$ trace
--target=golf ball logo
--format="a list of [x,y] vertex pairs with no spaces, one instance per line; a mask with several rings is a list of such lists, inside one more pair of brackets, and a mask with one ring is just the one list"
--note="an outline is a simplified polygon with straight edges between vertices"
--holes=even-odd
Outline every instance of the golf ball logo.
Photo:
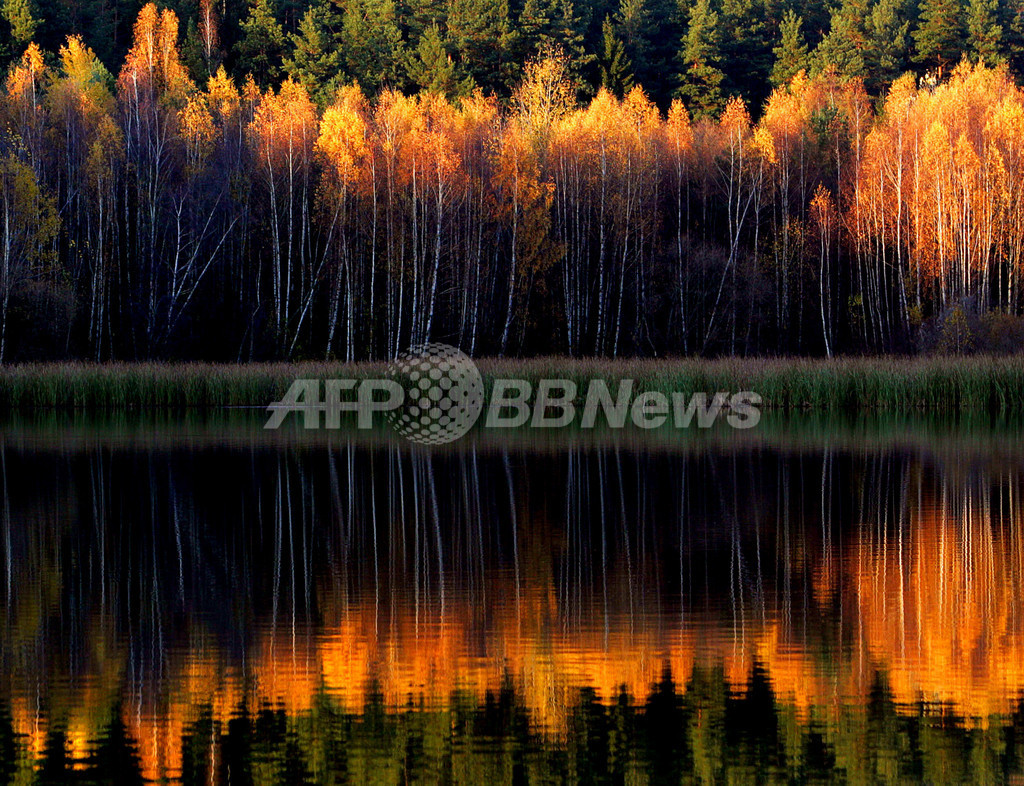
[[388,377],[403,387],[405,395],[403,406],[388,412],[388,418],[396,431],[411,440],[423,444],[444,444],[458,439],[467,433],[479,417],[483,409],[484,388],[481,374],[471,359],[457,348],[441,343],[430,343],[413,347],[399,355],[389,366]]

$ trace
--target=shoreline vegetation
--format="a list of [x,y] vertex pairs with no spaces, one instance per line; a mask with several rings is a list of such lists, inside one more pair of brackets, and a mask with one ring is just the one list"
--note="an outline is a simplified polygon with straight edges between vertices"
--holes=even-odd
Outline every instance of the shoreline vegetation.
[[[831,359],[785,358],[672,359],[577,359],[561,357],[522,359],[483,359],[478,362],[488,393],[495,378],[519,378],[535,383],[541,379],[572,379],[582,394],[591,380],[604,379],[614,392],[620,379],[635,379],[634,390],[673,393],[756,391],[762,398],[764,410],[831,412],[978,412],[1008,414],[1024,409],[1024,357],[965,357],[874,357]],[[231,364],[190,363],[65,363],[0,366],[0,408],[8,412],[28,412],[37,410],[106,411],[213,409],[232,407],[261,408],[279,400],[295,379],[367,378],[382,374],[388,366],[384,362],[350,364],[325,362]]]

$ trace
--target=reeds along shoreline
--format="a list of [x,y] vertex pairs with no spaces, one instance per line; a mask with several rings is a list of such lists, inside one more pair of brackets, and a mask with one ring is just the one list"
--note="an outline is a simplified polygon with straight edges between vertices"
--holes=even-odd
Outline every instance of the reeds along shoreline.
[[[1012,412],[1024,406],[1024,357],[903,357],[830,359],[736,358],[713,360],[675,359],[642,360],[576,359],[557,357],[522,359],[482,359],[478,363],[488,389],[495,378],[574,380],[581,394],[591,380],[634,379],[634,391],[647,390],[682,393],[749,390],[761,395],[764,408],[825,411],[853,411],[862,410],[955,412],[960,411]],[[0,408],[5,410],[62,409],[100,410],[214,408],[235,406],[262,407],[279,399],[295,378],[366,378],[381,375],[387,363],[305,363],[208,364],[200,363],[29,364],[0,367]]]

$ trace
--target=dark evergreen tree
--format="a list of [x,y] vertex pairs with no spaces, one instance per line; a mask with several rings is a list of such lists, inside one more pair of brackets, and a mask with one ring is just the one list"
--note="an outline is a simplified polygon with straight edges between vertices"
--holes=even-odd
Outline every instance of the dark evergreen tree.
[[393,0],[348,0],[345,10],[341,42],[346,71],[368,92],[376,92],[385,87],[402,89],[406,82],[406,69],[408,58],[399,25]]
[[323,108],[330,100],[341,81],[342,55],[338,42],[341,19],[335,7],[326,0],[318,0],[306,12],[299,26],[298,32],[290,36],[293,51],[284,61],[286,71],[293,79],[304,86],[312,99]]
[[617,30],[623,42],[626,53],[634,67],[639,69],[641,73],[646,73],[649,67],[650,51],[650,40],[652,23],[647,5],[647,0],[620,0],[616,23]]
[[867,46],[867,38],[865,30],[865,22],[868,16],[867,4],[862,0],[845,0],[842,4],[833,10],[829,33],[824,37],[814,53],[815,65],[820,71],[833,66],[842,76],[859,77],[864,75],[865,69],[864,53]]
[[[643,86],[650,97],[662,107],[666,107],[671,97],[670,86],[664,74],[675,72],[678,50],[675,44],[683,34],[679,4],[665,0],[621,0],[615,19],[615,31],[621,41],[634,73],[635,81]],[[601,45],[603,47],[604,32],[602,24]]]
[[775,62],[772,72],[772,84],[777,87],[788,84],[799,71],[807,68],[808,62],[808,48],[801,33],[802,19],[793,11],[789,9],[784,16],[780,27],[781,39],[778,45],[774,48]]
[[429,28],[436,23],[439,29],[442,39],[445,38],[447,23],[447,0],[401,0],[396,3],[396,8],[402,20],[406,36],[410,46],[419,44],[420,40]]
[[620,98],[634,86],[634,78],[631,64],[621,41],[617,36],[610,18],[606,17],[602,27],[602,42],[601,53],[598,59],[602,86]]
[[584,42],[582,23],[576,14],[572,0],[525,0],[514,39],[520,55],[515,59],[525,62],[546,51],[560,51],[565,57],[570,76],[580,87],[588,67],[596,58],[587,52]]
[[242,38],[235,47],[239,58],[238,68],[242,74],[252,74],[256,82],[263,88],[277,85],[283,73],[282,63],[285,50],[285,34],[275,15],[271,0],[250,0],[249,14],[241,24]]
[[681,83],[677,92],[693,115],[716,115],[725,104],[725,95],[722,89],[724,75],[720,67],[720,33],[718,25],[718,14],[710,7],[710,0],[698,0],[689,11],[689,25],[680,55],[682,66]]
[[473,81],[453,59],[442,36],[439,25],[435,22],[425,30],[415,51],[409,61],[408,72],[410,80],[421,88],[444,95],[449,99],[470,94],[474,86]]
[[998,18],[998,0],[969,0],[967,14],[968,46],[973,59],[992,64],[1003,59],[1002,41],[1003,29]]
[[863,55],[866,88],[873,94],[882,95],[893,82],[908,69],[910,52],[909,21],[906,17],[905,5],[899,0],[879,0],[872,9],[866,25],[866,43]]
[[724,75],[723,88],[725,95],[741,95],[748,105],[756,110],[762,107],[770,92],[772,71],[775,60],[774,49],[783,11],[776,0],[723,0],[719,16],[721,28],[720,40],[721,66]]
[[487,93],[506,94],[518,77],[518,65],[512,56],[517,48],[516,36],[510,21],[508,0],[451,0],[448,11],[448,36],[458,52],[462,66]]
[[916,46],[915,61],[929,67],[937,69],[940,75],[958,62],[962,58],[965,49],[963,11],[959,0],[923,0],[920,9],[920,16],[918,26],[913,35]]
[[202,84],[207,76],[205,64],[202,55],[202,47],[196,19],[189,19],[187,24],[182,47],[182,60],[188,69],[190,75],[198,84]]

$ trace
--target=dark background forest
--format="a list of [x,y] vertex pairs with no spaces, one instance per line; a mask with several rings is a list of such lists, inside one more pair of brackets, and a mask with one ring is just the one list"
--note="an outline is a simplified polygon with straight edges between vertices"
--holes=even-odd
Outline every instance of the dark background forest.
[[[920,74],[953,66],[965,55],[990,63],[1006,61],[1015,73],[1024,73],[1024,5],[1013,0],[848,0],[841,3],[810,0],[504,0],[213,0],[161,2],[179,19],[181,59],[200,86],[222,64],[239,85],[251,72],[261,88],[279,84],[286,75],[304,84],[318,101],[328,101],[336,87],[355,80],[371,95],[386,87],[405,92],[436,88],[452,97],[469,94],[475,87],[506,100],[523,77],[525,63],[550,44],[565,50],[580,99],[593,97],[601,85],[619,93],[638,83],[664,112],[673,97],[682,96],[691,110],[720,111],[726,98],[739,95],[757,114],[773,88],[785,83],[800,68],[820,69],[831,64],[844,76],[863,77],[871,94],[878,95],[907,69]],[[3,0],[3,53],[6,67],[34,40],[52,60],[69,35],[79,35],[111,74],[117,75],[132,45],[133,27],[144,2],[108,0]]]
[[423,340],[448,341],[476,354],[677,355],[1015,351],[1024,341],[1017,285],[1023,241],[1024,105],[1016,76],[1024,72],[1024,5],[998,0],[779,2],[772,0],[590,0],[378,0],[139,2],[3,0],[0,51],[8,73],[0,109],[5,132],[0,144],[0,360],[182,358],[227,360],[386,357]]

